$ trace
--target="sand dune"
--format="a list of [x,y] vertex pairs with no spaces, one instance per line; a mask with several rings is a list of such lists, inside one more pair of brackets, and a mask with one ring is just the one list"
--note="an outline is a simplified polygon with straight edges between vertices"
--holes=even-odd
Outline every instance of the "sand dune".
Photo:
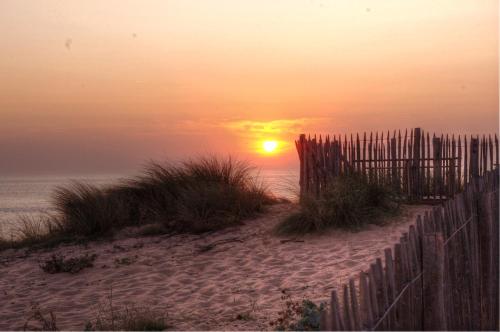
[[[152,306],[167,312],[169,324],[175,329],[230,329],[270,329],[269,321],[276,317],[283,304],[280,298],[284,289],[295,299],[307,298],[316,301],[327,301],[330,291],[369,265],[375,257],[383,256],[383,249],[392,246],[426,207],[414,206],[405,208],[404,214],[385,226],[369,226],[366,230],[356,233],[334,230],[318,235],[302,237],[297,241],[281,242],[291,237],[275,237],[271,232],[274,225],[297,207],[287,204],[272,206],[268,213],[241,226],[206,235],[189,235],[122,238],[109,243],[92,243],[87,246],[65,246],[50,251],[27,254],[23,251],[7,251],[0,254],[0,330],[21,329],[30,311],[30,303],[37,301],[41,308],[55,312],[59,329],[83,329],[86,321],[94,319],[99,302],[104,303],[111,290],[115,306],[129,304]],[[93,266],[76,274],[47,274],[40,269],[39,262],[58,251],[68,256],[90,253],[99,254]],[[237,314],[250,313],[250,320],[237,320]],[[116,264],[115,259],[128,258],[130,265]]]

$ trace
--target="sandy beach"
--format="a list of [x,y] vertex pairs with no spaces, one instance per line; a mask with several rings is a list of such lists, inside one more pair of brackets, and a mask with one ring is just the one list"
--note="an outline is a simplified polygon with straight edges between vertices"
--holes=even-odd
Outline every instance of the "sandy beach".
[[[118,307],[126,305],[145,306],[164,311],[167,316],[167,323],[175,330],[264,330],[272,328],[269,324],[283,307],[283,290],[295,300],[308,299],[318,302],[328,300],[329,292],[369,265],[373,259],[383,254],[383,249],[391,247],[428,206],[406,206],[402,215],[390,219],[385,226],[368,225],[365,230],[355,233],[346,231],[332,230],[320,235],[309,235],[302,237],[279,237],[272,234],[273,226],[298,207],[292,204],[279,204],[271,207],[268,212],[239,226],[208,234],[142,237],[132,236],[133,230],[126,230],[113,242],[92,242],[85,246],[77,245],[64,246],[51,250],[28,253],[23,250],[11,250],[0,253],[0,292],[2,299],[0,306],[0,330],[20,330],[29,316],[31,304],[36,301],[45,313],[51,309],[56,315],[58,328],[66,330],[83,329],[86,322],[95,319],[99,305],[107,304],[111,293],[113,304]],[[38,264],[55,253],[62,253],[66,258],[87,253],[98,255],[94,265],[75,274],[64,273],[50,274],[43,272]],[[236,319],[243,313],[248,319]]]

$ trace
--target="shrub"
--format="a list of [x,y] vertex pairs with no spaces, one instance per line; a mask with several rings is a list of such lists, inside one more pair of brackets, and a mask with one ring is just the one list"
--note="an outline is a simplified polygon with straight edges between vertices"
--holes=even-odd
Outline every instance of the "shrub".
[[281,298],[284,303],[284,308],[278,313],[279,315],[277,319],[270,322],[270,325],[278,331],[320,331],[320,326],[321,315],[325,308],[324,302],[319,305],[319,306],[310,300],[304,299],[301,302],[292,300],[291,296],[284,292]]
[[93,263],[97,256],[96,254],[89,255],[87,254],[80,256],[67,259],[61,254],[53,254],[50,258],[42,263],[40,267],[43,271],[51,274],[67,272],[72,274],[77,273],[83,269],[88,267],[92,267]]
[[333,178],[318,198],[311,195],[306,195],[301,199],[299,212],[290,216],[277,226],[276,231],[281,234],[294,233],[306,233],[323,230],[328,227],[333,227],[353,229],[358,229],[364,224],[377,222],[382,215],[398,211],[398,205],[395,197],[389,187],[381,185],[367,183],[362,177],[354,175]]

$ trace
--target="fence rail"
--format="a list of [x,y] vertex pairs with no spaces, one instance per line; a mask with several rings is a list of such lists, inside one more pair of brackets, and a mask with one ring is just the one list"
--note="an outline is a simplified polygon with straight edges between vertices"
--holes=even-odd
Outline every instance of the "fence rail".
[[385,265],[379,257],[368,270],[360,273],[358,280],[350,279],[348,284],[343,285],[340,301],[338,291],[332,291],[330,308],[322,313],[321,330],[499,330],[499,174],[498,169],[492,171],[486,171],[482,177],[474,177],[465,187],[464,191],[424,215],[418,216],[416,222],[392,249],[385,249]]
[[390,185],[406,199],[411,201],[434,200],[444,200],[461,191],[470,178],[479,176],[499,165],[499,147],[497,134],[493,136],[438,135],[425,132],[419,128],[404,132],[382,133],[366,133],[347,136],[337,135],[315,138],[302,134],[295,143],[300,161],[300,185],[301,195],[319,195],[331,182],[334,177],[355,172],[364,176],[369,182]]

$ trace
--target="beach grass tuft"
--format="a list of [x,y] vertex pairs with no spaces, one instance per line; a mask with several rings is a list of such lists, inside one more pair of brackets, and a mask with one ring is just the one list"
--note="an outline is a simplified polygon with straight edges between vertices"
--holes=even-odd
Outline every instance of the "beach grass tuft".
[[244,219],[264,210],[264,206],[277,202],[257,176],[255,170],[248,163],[236,160],[230,157],[224,158],[211,156],[192,159],[176,164],[149,163],[139,176],[102,188],[79,182],[74,182],[66,187],[57,188],[53,197],[56,214],[40,220],[25,220],[15,242],[4,240],[0,244],[3,248],[17,246],[64,242],[68,239],[80,239],[88,240],[112,235],[115,231],[130,226],[156,225],[143,230],[148,235],[152,235],[157,229],[158,235],[168,233],[201,233],[239,224]]
[[367,224],[379,222],[384,215],[393,214],[399,212],[399,205],[390,187],[380,184],[367,183],[363,177],[356,175],[344,175],[331,180],[327,188],[317,197],[313,195],[304,195],[300,202],[300,210],[296,213],[289,216],[278,225],[275,230],[279,234],[302,234],[320,231],[330,227],[356,230]]
[[70,273],[74,274],[84,269],[89,267],[93,267],[93,263],[97,256],[95,253],[91,255],[87,254],[80,256],[66,259],[63,255],[59,254],[53,254],[50,258],[44,261],[40,266],[43,271],[50,274],[61,273]]

